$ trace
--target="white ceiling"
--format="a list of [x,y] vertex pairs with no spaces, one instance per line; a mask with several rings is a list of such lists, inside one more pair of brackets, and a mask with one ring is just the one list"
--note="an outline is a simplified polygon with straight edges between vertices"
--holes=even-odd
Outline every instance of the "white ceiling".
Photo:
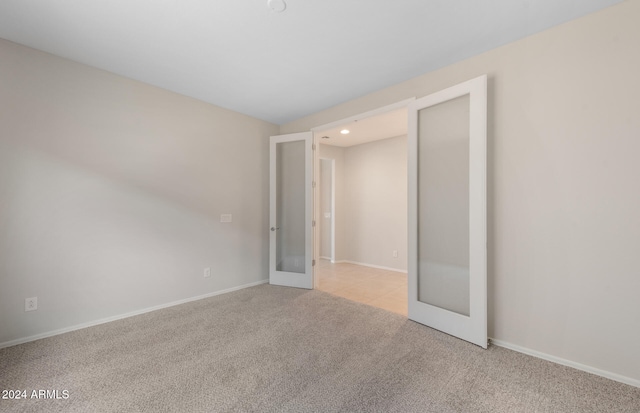
[[[325,144],[343,147],[347,147],[398,136],[406,135],[408,131],[408,116],[406,108],[398,109],[375,116],[352,121],[341,125],[324,130],[314,132],[314,136],[318,137],[321,144]],[[340,134],[343,129],[349,130],[349,134]]]
[[620,0],[286,0],[287,8],[283,13],[273,13],[264,0],[3,0],[0,4],[0,37],[167,89],[278,124],[290,121],[441,67],[616,3]]

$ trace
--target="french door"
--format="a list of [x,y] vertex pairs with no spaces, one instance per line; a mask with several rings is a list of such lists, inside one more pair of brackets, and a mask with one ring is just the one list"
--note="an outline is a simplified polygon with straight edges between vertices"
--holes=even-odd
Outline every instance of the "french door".
[[311,289],[313,288],[313,198],[312,185],[313,177],[312,132],[270,136],[270,243],[269,280],[270,284]]
[[413,101],[409,107],[408,161],[409,185],[408,317],[414,320],[487,349],[487,327],[486,268],[487,262],[486,239],[486,161],[487,77],[483,76]]

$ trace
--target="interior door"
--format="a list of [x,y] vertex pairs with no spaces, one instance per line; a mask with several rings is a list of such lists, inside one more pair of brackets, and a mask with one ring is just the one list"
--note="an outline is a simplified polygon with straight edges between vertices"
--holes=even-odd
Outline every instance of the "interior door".
[[413,320],[483,347],[487,349],[486,244],[486,161],[487,77],[483,76],[414,101],[409,107],[409,208],[408,317]]
[[312,190],[313,168],[312,143],[313,137],[311,132],[283,135],[270,137],[270,241],[269,280],[270,284],[311,289],[313,288],[313,195]]

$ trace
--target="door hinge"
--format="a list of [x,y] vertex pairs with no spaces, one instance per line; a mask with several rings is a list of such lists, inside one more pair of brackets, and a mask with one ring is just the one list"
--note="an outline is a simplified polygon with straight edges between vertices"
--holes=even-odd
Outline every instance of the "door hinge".
[[316,259],[312,260],[312,266],[315,266],[316,264],[316,260],[314,260]]
[[312,150],[316,150],[316,144],[312,144]]
[[314,219],[312,222],[312,227],[315,227],[316,226],[316,222]]
[[314,180],[312,183],[312,188],[316,188],[316,183]]

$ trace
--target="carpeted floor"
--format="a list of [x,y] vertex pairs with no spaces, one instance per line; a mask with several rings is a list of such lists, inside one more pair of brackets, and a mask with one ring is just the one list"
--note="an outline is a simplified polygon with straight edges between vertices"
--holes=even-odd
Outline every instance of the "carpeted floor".
[[0,400],[0,412],[333,412],[617,412],[640,412],[640,389],[497,347],[485,350],[410,321],[399,315],[320,292],[262,285],[235,292],[0,350],[0,389],[28,390],[58,390],[68,390],[68,399]]

